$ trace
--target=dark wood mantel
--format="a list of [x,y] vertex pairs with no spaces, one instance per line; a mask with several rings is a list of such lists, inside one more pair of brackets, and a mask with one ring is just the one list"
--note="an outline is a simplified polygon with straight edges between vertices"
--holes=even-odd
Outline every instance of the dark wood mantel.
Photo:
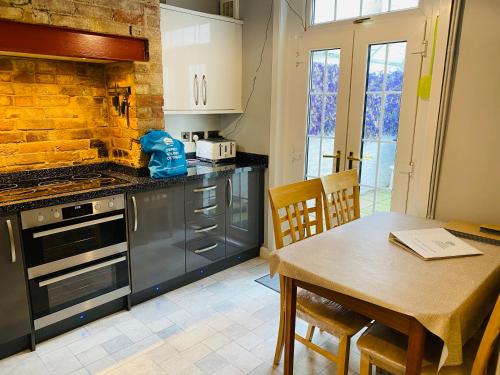
[[96,33],[66,28],[0,20],[0,54],[40,57],[57,57],[69,59],[80,59],[110,61],[148,61],[148,41],[145,39]]

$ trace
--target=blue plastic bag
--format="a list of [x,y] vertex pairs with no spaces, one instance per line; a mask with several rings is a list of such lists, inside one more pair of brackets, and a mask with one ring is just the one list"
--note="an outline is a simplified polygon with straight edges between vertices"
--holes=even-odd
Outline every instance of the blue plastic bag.
[[184,144],[180,141],[171,137],[167,132],[156,130],[151,130],[143,136],[140,139],[142,150],[147,153],[151,153],[151,156],[149,164],[150,174],[152,178],[164,178],[172,176],[187,174],[187,163],[184,148]]

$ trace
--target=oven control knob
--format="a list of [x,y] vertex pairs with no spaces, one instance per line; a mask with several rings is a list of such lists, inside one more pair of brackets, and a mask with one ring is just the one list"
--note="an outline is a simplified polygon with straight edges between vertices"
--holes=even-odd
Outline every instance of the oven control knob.
[[53,215],[54,217],[54,218],[58,219],[60,217],[60,213],[57,211],[55,211]]
[[41,222],[44,220],[44,216],[40,214],[39,214],[37,218],[38,221]]
[[101,209],[101,205],[99,202],[95,204],[95,208],[96,210],[100,210]]
[[114,206],[114,202],[113,201],[109,201],[108,204],[108,206],[109,208],[113,208]]

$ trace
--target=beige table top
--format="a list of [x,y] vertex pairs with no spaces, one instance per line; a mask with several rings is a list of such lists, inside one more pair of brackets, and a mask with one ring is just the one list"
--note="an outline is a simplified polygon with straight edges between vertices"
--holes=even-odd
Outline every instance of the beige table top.
[[457,365],[462,363],[462,346],[477,330],[493,306],[500,291],[500,247],[467,240],[468,243],[482,251],[485,255],[426,261],[389,242],[388,238],[390,231],[441,227],[441,222],[395,213],[376,213],[353,222],[293,244],[272,253],[270,257],[271,274],[277,273],[354,297],[414,317],[427,329],[441,338],[444,342],[440,365]]

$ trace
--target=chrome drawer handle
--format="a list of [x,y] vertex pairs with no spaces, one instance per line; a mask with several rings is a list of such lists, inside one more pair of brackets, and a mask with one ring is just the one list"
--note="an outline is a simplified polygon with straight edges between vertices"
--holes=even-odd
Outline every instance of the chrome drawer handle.
[[11,261],[12,263],[16,263],[16,251],[14,237],[12,225],[12,223],[10,219],[6,220],[6,223],[8,230],[10,244],[11,256]]
[[194,77],[193,88],[193,92],[195,104],[197,107],[199,103],[199,89],[198,76],[196,73]]
[[193,192],[196,193],[209,191],[217,189],[217,185],[212,185],[214,186],[203,187],[205,188],[199,188],[193,189]]
[[194,213],[201,213],[207,211],[211,211],[217,209],[218,205],[214,205],[212,206],[196,209],[194,209]]
[[218,245],[218,243],[215,244],[210,246],[209,246],[205,248],[194,250],[194,253],[198,254],[206,252],[216,248]]
[[138,226],[137,206],[137,204],[135,196],[133,196],[131,197],[133,205],[134,219],[133,232],[137,232]]
[[218,224],[215,224],[215,225],[203,228],[197,229],[196,228],[195,233],[201,233],[213,230],[217,228],[218,228]]
[[39,282],[39,287],[43,287],[61,281],[80,275],[96,270],[121,262],[126,261],[127,257],[123,256],[118,258],[114,259],[101,263],[79,270],[75,271],[59,276],[43,281]]
[[113,221],[119,220],[124,218],[124,214],[116,215],[100,219],[98,219],[81,223],[67,226],[60,228],[53,229],[35,233],[33,233],[33,238],[39,238],[72,230],[100,224]]

